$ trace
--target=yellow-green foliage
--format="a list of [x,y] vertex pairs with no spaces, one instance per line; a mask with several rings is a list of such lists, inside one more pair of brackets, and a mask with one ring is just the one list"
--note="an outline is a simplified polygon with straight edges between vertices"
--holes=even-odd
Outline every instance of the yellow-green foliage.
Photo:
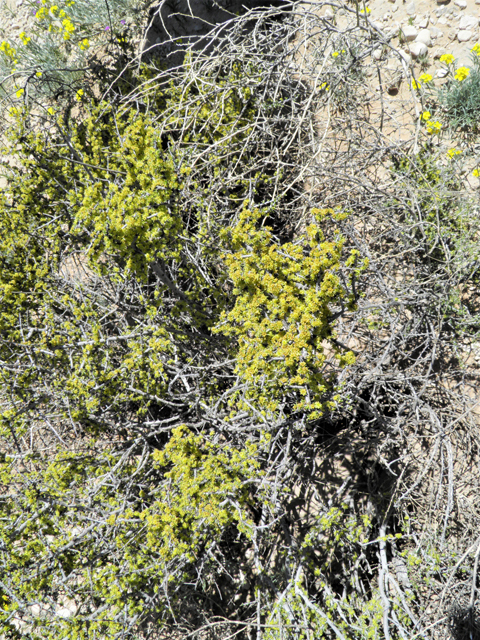
[[251,489],[248,481],[260,477],[257,445],[247,442],[244,450],[238,451],[227,445],[217,445],[180,427],[173,431],[171,439],[164,450],[155,452],[153,456],[155,466],[169,469],[165,474],[167,482],[152,506],[139,515],[147,523],[147,545],[167,560],[185,554],[191,562],[195,557],[195,551],[200,544],[214,540],[231,524],[235,524],[240,531],[248,535],[251,523],[245,510]]
[[[257,485],[268,474],[256,421],[236,435],[235,419],[242,420],[253,399],[267,412],[281,404],[314,417],[330,405],[336,367],[327,372],[324,342],[338,358],[337,369],[355,360],[334,345],[334,315],[354,309],[353,281],[365,267],[339,233],[330,232],[342,216],[314,209],[312,222],[298,241],[279,244],[270,229],[260,224],[260,212],[244,211],[236,223],[237,201],[269,177],[251,174],[238,150],[248,138],[254,103],[250,90],[238,93],[220,82],[206,98],[207,85],[150,94],[150,110],[121,110],[107,104],[81,108],[79,122],[69,126],[67,118],[52,116],[45,136],[29,126],[29,112],[19,112],[10,150],[19,162],[0,198],[0,384],[6,399],[0,413],[0,436],[15,452],[19,441],[29,441],[29,428],[45,430],[48,455],[14,456],[1,463],[0,476],[9,485],[9,494],[0,503],[0,566],[11,594],[0,612],[0,634],[12,629],[12,611],[18,611],[38,628],[37,638],[134,638],[143,624],[158,627],[184,613],[183,589],[194,589],[198,611],[217,596],[216,565],[223,579],[229,572],[225,538],[232,534],[245,552],[257,543],[259,512],[277,509],[276,501]],[[48,617],[65,593],[79,605],[79,613],[71,618]],[[33,620],[29,606],[34,599],[50,614]],[[238,178],[225,187],[222,178],[231,172],[232,160],[239,168]],[[76,259],[84,269],[80,278],[67,273]]]
[[[351,350],[343,353],[330,341],[333,336],[332,304],[351,310],[355,307],[354,294],[348,290],[353,274],[343,282],[338,273],[342,263],[344,240],[339,234],[331,242],[325,239],[320,226],[328,218],[335,219],[336,215],[332,210],[313,209],[313,219],[299,242],[280,244],[275,241],[270,228],[258,225],[261,215],[260,210],[243,212],[238,223],[229,236],[231,251],[225,258],[230,277],[233,282],[234,307],[223,314],[221,323],[215,330],[237,338],[236,371],[249,385],[248,397],[256,399],[262,407],[274,411],[281,399],[291,393],[298,397],[294,410],[306,408],[312,417],[319,416],[330,403],[326,402],[327,392],[332,390],[333,378],[324,372],[326,359],[324,343],[328,342],[335,352],[340,366],[355,363],[355,358]],[[358,253],[350,250],[344,266],[351,267],[357,263]],[[356,274],[367,265],[364,261]]]
[[114,119],[109,115],[110,107],[103,105],[94,111],[80,130],[76,130],[72,137],[72,143],[86,165],[90,167],[91,178],[68,195],[72,209],[76,211],[73,233],[87,232],[90,236],[89,255],[91,263],[98,265],[100,258],[111,256],[120,259],[125,269],[134,273],[142,279],[146,279],[148,266],[152,261],[179,259],[182,243],[180,237],[185,230],[176,204],[182,187],[181,176],[187,170],[185,166],[175,166],[174,158],[162,153],[160,139],[149,119],[133,111],[124,119],[116,117],[117,135],[113,134]]

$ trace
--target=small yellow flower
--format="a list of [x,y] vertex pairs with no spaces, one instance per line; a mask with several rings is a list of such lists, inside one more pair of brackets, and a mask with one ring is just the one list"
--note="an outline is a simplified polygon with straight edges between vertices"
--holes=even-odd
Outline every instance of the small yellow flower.
[[36,77],[42,77],[43,73],[41,71],[37,71],[36,73]]
[[443,54],[440,58],[440,62],[445,63],[443,64],[449,65],[453,63],[455,59],[455,57],[451,54]]
[[16,97],[19,98],[23,95],[24,91],[24,89],[23,88],[19,88],[16,92]]
[[320,89],[324,89],[325,91],[329,91],[330,87],[327,83],[328,82],[324,82],[324,84],[323,82],[321,86],[320,84]]
[[473,170],[472,175],[475,177],[480,177],[480,171],[478,169],[474,169],[476,170]]
[[470,69],[466,67],[460,67],[456,72],[454,78],[455,76],[455,79],[461,82],[467,78],[470,72]]
[[427,73],[424,73],[419,76],[418,81],[422,83],[426,84],[430,83],[433,79],[433,77],[432,75]]
[[80,49],[83,51],[89,48],[90,46],[89,40],[86,37],[84,40],[80,42]]
[[420,89],[421,84],[420,80],[412,80],[412,89]]
[[475,54],[480,55],[480,44],[478,43],[474,45],[471,50],[472,53],[477,53]]
[[368,7],[366,7],[365,10],[360,10],[360,14],[365,14],[367,15],[371,13],[371,9]]
[[452,158],[456,155],[460,155],[462,152],[462,150],[453,148],[452,148],[447,151],[447,153],[448,157]]
[[84,91],[81,89],[77,91],[76,95],[76,99],[77,101],[81,101],[82,96],[84,95]]
[[339,52],[338,51],[334,51],[332,54],[332,58],[333,57],[335,58],[339,56]]
[[19,38],[25,46],[26,46],[31,39],[30,37],[27,37],[25,32],[21,32],[19,35]]
[[431,113],[428,111],[426,111],[422,113],[421,118],[425,121],[431,120],[430,119],[431,117]]
[[55,110],[51,107],[47,109],[48,114],[49,114],[53,116],[55,112]]
[[442,126],[440,122],[436,121],[434,122],[430,120],[426,122],[427,126],[427,132],[430,134],[434,134],[439,132]]

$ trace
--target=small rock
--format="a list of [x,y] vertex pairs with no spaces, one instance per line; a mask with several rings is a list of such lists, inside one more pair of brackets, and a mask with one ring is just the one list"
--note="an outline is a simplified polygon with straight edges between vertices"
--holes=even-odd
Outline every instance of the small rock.
[[23,0],[17,0],[16,2],[16,6],[18,7],[22,6],[23,2]]
[[439,5],[443,5],[448,3],[451,0],[437,0],[437,4]]
[[327,19],[328,20],[332,19],[334,14],[333,15],[333,10],[329,7],[328,6],[325,10],[325,12],[323,17]]
[[415,15],[416,10],[415,8],[415,4],[416,3],[412,2],[408,4],[406,8],[406,13],[411,16]]
[[439,24],[446,25],[447,23],[447,19],[446,17],[442,15],[439,19],[438,22]]
[[454,0],[454,4],[458,7],[463,10],[464,9],[467,7],[467,3],[466,0]]
[[413,26],[409,25],[405,25],[402,29],[403,34],[405,39],[407,42],[414,41],[418,34],[418,33],[417,29]]
[[478,4],[476,5],[480,4],[480,0],[475,0],[475,4]]
[[373,51],[372,55],[374,59],[379,60],[380,60],[383,54],[383,52],[382,47],[378,47]]
[[448,70],[446,69],[438,69],[435,74],[435,77],[441,78],[445,77],[448,73]]
[[427,47],[431,46],[431,38],[430,31],[427,29],[421,29],[416,37],[415,42],[419,42],[425,44]]
[[403,59],[407,65],[407,66],[410,65],[411,61],[411,57],[409,54],[402,50],[399,50],[398,52]]
[[434,39],[440,38],[443,36],[443,32],[439,29],[436,27],[434,26],[430,28],[430,34],[433,40]]
[[465,42],[469,41],[472,37],[473,33],[471,31],[467,30],[460,30],[457,34],[457,38],[459,42]]
[[419,21],[418,25],[419,29],[425,29],[428,27],[429,23],[429,17],[428,15],[423,18],[423,19]]
[[459,26],[460,30],[469,30],[474,29],[478,27],[479,21],[478,17],[473,16],[469,15],[465,15],[460,19]]
[[410,44],[409,49],[412,56],[415,59],[428,53],[428,49],[426,45],[424,43],[420,42],[414,42]]

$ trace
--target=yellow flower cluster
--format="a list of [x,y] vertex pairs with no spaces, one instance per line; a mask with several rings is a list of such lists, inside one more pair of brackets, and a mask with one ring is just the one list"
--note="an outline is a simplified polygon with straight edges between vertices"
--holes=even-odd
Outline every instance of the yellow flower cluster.
[[15,49],[13,49],[7,41],[3,41],[0,45],[0,51],[4,53],[5,55],[13,60],[15,57],[16,53]]
[[447,151],[447,154],[449,158],[453,158],[454,156],[459,155],[463,152],[461,151],[463,150],[452,148]]
[[478,43],[474,45],[474,46],[471,50],[471,52],[476,54],[479,58],[480,56],[480,44]]
[[21,32],[19,35],[19,39],[20,39],[23,45],[27,45],[28,43],[31,39],[30,37],[27,37],[25,32]]
[[70,19],[66,18],[62,22],[64,29],[64,35],[63,33],[64,40],[66,40],[70,39],[71,35],[75,29],[74,25],[73,24]]
[[434,121],[429,120],[426,122],[427,128],[427,133],[430,134],[435,134],[439,132],[442,126],[442,124],[438,121],[432,122]]
[[420,89],[421,85],[424,84],[428,84],[433,81],[433,77],[432,75],[427,73],[424,73],[419,76],[417,80],[412,80],[412,88],[416,90]]
[[81,41],[79,45],[81,50],[83,51],[89,48],[90,46],[89,40],[86,37],[85,39]]
[[367,15],[371,13],[371,9],[368,7],[366,7],[365,10],[360,10],[360,14],[364,14]]
[[442,126],[441,122],[431,120],[432,114],[428,111],[424,111],[420,117],[422,121],[426,124],[428,134],[434,134],[439,132]]
[[472,175],[475,177],[480,177],[480,171],[478,169],[474,169],[476,170],[473,170]]
[[340,54],[344,54],[347,52],[343,49],[342,48],[341,52],[337,51],[335,51],[332,53],[332,57],[337,58]]
[[320,85],[320,89],[324,89],[325,91],[329,91],[330,87],[327,82],[325,82]]
[[418,80],[420,83],[427,84],[431,82],[432,82],[433,78],[432,74],[424,73],[419,76]]
[[[52,5],[49,9],[45,6],[41,7],[36,13],[35,16],[39,21],[45,18],[52,20],[53,19],[57,24],[50,24],[48,28],[49,31],[57,31],[63,34],[64,40],[69,40],[75,29],[75,27],[71,20],[63,9],[59,9],[58,5]],[[75,2],[66,2],[67,6],[72,6]],[[60,19],[62,20],[61,25],[63,26],[57,26]],[[42,0],[42,4],[46,5],[46,0]]]
[[470,72],[470,69],[466,67],[460,67],[456,72],[454,78],[455,76],[455,79],[461,82],[467,78]]
[[449,65],[453,63],[455,59],[455,57],[451,54],[443,54],[440,58],[440,62],[445,63],[443,64]]

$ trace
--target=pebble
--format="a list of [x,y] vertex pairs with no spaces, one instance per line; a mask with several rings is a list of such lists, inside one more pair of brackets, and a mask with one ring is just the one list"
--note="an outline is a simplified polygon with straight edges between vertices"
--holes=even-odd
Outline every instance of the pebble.
[[439,5],[443,5],[448,3],[451,0],[437,0],[437,4]]
[[374,59],[379,60],[380,60],[383,54],[383,48],[381,47],[377,47],[373,52],[372,56],[373,54]]
[[428,53],[428,49],[426,45],[424,43],[420,42],[414,42],[410,44],[409,49],[412,56],[415,59]]
[[467,7],[467,3],[466,0],[455,0],[454,4],[461,9],[465,9]]
[[407,25],[402,28],[402,30],[405,40],[408,42],[413,41],[417,38],[418,33],[417,29],[413,26],[409,25]]
[[418,27],[421,29],[425,29],[428,27],[429,23],[429,17],[428,15],[418,22]]
[[448,70],[446,69],[438,69],[435,74],[435,77],[441,78],[445,77],[448,73]]
[[479,21],[478,17],[473,16],[469,15],[465,15],[460,19],[459,26],[460,30],[469,30],[474,29],[478,27]]
[[465,42],[469,41],[472,37],[473,33],[471,31],[467,30],[460,30],[457,34],[457,38],[459,42]]
[[430,28],[430,34],[433,40],[434,39],[440,38],[443,36],[443,32],[439,29],[436,27],[434,26]]
[[443,15],[439,18],[438,22],[439,24],[446,25],[447,23],[447,18]]
[[430,32],[429,30],[425,28],[426,29],[421,29],[415,39],[415,42],[424,43],[427,47],[431,46],[431,37]]
[[406,13],[411,16],[415,15],[416,11],[415,4],[414,2],[409,3],[406,8]]

